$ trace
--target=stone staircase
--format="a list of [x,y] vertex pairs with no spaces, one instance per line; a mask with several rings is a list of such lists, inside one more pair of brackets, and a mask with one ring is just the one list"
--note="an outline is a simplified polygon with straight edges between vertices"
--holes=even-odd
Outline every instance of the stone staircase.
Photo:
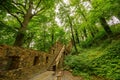
[[32,78],[34,76],[38,74],[40,74],[44,72],[49,70],[54,71],[58,71],[60,69],[63,62],[65,49],[65,45],[62,44],[58,42],[56,42],[48,53],[32,50],[16,47],[13,47],[5,45],[0,45],[0,80],[28,80]]

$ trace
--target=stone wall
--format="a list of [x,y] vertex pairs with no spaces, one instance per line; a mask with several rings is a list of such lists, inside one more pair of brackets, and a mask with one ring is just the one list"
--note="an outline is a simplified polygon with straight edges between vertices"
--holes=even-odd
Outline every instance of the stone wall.
[[45,71],[50,69],[51,67],[54,68],[54,62],[56,58],[60,52],[63,46],[64,45],[58,42],[56,42],[53,46],[48,53],[43,52],[34,50],[26,49],[18,47],[14,47],[5,45],[0,45],[0,80],[28,80],[36,75],[41,73]]
[[51,65],[51,61],[52,63],[54,59],[56,54],[60,51],[60,47],[63,45],[58,45],[58,43],[56,44],[52,48],[49,53],[41,52],[33,50],[16,47],[13,47],[5,45],[0,45],[0,80],[29,80],[29,78],[33,78],[31,77],[47,70],[47,68]]

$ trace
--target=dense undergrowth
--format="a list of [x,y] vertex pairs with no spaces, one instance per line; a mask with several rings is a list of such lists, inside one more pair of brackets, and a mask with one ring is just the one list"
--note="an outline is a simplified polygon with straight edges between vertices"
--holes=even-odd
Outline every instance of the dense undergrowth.
[[[69,69],[69,70],[71,69],[74,75],[77,75],[82,76],[86,79],[84,80],[120,80],[120,35],[118,34],[116,35],[114,35],[103,40],[104,39],[96,40],[99,42],[95,42],[92,46],[93,47],[88,47],[84,46],[87,48],[80,48],[79,46],[79,49],[80,53],[76,55],[72,55],[72,54],[66,57],[65,61],[65,65],[66,65],[65,69]],[[74,53],[74,52],[75,51],[71,52]],[[97,79],[98,78],[100,79]]]
[[101,56],[97,58],[90,62],[92,63],[89,65],[92,69],[92,73],[100,76],[103,76],[108,78],[115,79],[119,80],[120,78],[120,41],[116,43],[111,46],[105,50],[105,51],[104,55]]

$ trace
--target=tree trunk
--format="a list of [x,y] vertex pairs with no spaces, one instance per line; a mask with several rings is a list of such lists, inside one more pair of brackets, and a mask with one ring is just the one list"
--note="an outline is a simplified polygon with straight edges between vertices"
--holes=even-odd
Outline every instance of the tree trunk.
[[33,2],[32,1],[29,3],[29,7],[26,14],[24,15],[24,19],[22,23],[21,28],[19,30],[14,43],[14,46],[20,46],[20,48],[23,44],[23,42],[25,35],[26,29],[28,25],[29,22],[33,16],[32,13],[33,6]]
[[108,35],[112,34],[112,31],[111,30],[104,17],[100,17],[100,22],[104,29]]
[[52,32],[51,37],[51,45],[55,44],[54,43],[54,29],[52,27],[52,31],[51,34]]
[[92,27],[92,26],[88,29],[91,31],[89,31],[92,37],[94,38],[95,34],[96,34]]
[[23,42],[23,41],[25,34],[21,32],[18,32],[16,39],[15,38],[14,46],[22,46]]
[[76,53],[78,52],[75,40],[73,29],[72,23],[70,17],[68,16],[70,26],[71,30],[72,38],[72,42],[74,46]]
[[75,29],[76,40],[78,44],[79,43],[80,43],[79,37],[77,29]]
[[[83,14],[85,13],[81,11],[81,14],[86,22],[87,22],[87,26],[91,27],[89,29],[92,36],[93,38],[94,36],[97,32],[97,28],[95,29],[94,30],[94,26],[89,24],[88,20],[87,19],[85,14]],[[83,31],[85,35],[86,39],[87,38],[86,29],[84,27]],[[92,2],[90,2],[90,3],[91,3]],[[81,9],[81,8],[80,7],[80,9]],[[90,1],[90,0],[89,0],[89,1]]]
[[84,27],[83,31],[85,39],[87,38],[87,31],[85,27]]

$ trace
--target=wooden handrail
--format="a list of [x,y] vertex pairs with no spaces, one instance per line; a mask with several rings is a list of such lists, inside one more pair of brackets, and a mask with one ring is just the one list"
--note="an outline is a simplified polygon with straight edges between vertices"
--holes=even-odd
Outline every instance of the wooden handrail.
[[63,46],[59,52],[55,57],[51,63],[48,67],[47,70],[52,66],[50,65],[53,65],[55,61],[57,61],[60,53],[61,55],[65,48],[65,45],[63,45]]
[[60,59],[62,56],[62,54],[65,48],[65,45],[64,45],[56,58],[55,62],[57,63],[55,64],[58,64],[60,60]]

